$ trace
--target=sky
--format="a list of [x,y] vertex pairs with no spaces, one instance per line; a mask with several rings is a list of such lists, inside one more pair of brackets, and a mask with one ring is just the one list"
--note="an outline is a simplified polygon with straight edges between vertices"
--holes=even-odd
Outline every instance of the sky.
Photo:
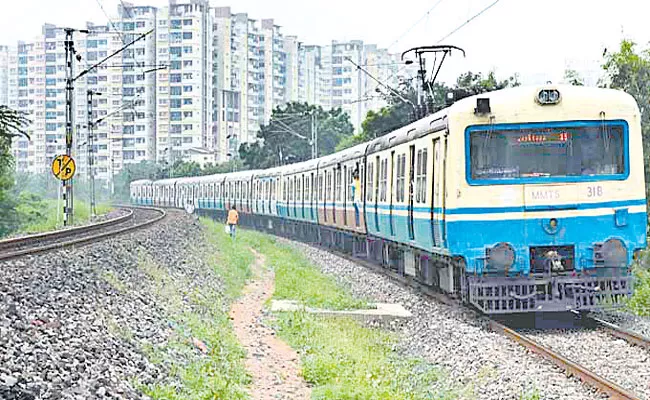
[[[357,0],[239,0],[230,2],[211,0],[211,6],[230,6],[234,13],[248,13],[252,19],[272,18],[285,35],[296,35],[302,43],[326,45],[333,40],[362,40],[399,53],[414,46],[434,44],[479,12],[496,1],[492,7],[440,43],[458,46],[466,50],[466,58],[455,52],[443,65],[440,80],[449,82],[464,71],[482,72],[495,71],[499,79],[518,73],[523,84],[536,84],[561,81],[565,68],[573,68],[580,72],[588,84],[595,85],[600,74],[599,68],[604,50],[615,51],[623,38],[633,39],[644,49],[650,40],[650,28],[646,23],[650,2],[638,0],[409,0],[400,2]],[[111,17],[115,16],[119,0],[3,0],[3,11],[0,15],[0,44],[12,44],[21,39],[28,40],[39,35],[43,23],[82,28],[86,22],[103,23],[107,20],[104,11]],[[138,5],[166,6],[169,0],[131,0]]]

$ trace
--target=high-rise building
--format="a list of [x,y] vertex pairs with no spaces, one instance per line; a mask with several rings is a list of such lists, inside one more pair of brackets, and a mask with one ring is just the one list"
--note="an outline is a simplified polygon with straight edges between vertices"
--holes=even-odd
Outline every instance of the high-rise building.
[[[73,123],[78,172],[87,177],[90,153],[94,160],[94,177],[108,181],[127,164],[147,160],[171,163],[200,154],[202,160],[226,161],[237,155],[240,144],[255,141],[261,125],[268,123],[274,109],[292,101],[304,102],[325,108],[340,107],[349,114],[355,129],[359,130],[368,110],[381,108],[385,103],[376,89],[379,85],[353,64],[361,65],[373,76],[388,85],[396,88],[401,69],[395,55],[361,41],[334,42],[324,47],[301,43],[296,36],[285,36],[273,19],[253,20],[245,13],[234,14],[229,7],[209,8],[209,0],[169,0],[169,5],[160,9],[120,2],[116,16],[105,24],[87,26],[88,34],[75,33],[74,42],[80,61],[75,61],[76,73],[88,68],[151,29],[155,31],[75,82]],[[51,158],[65,151],[65,65],[64,30],[46,23],[39,37],[12,47],[0,46],[0,102],[27,114],[33,123],[28,127],[31,139],[17,138],[13,144],[17,170],[33,172],[49,172]],[[94,123],[93,148],[87,146],[89,121]],[[86,99],[90,90],[93,94],[91,115]]]
[[285,103],[299,101],[300,99],[300,52],[301,44],[296,36],[284,36],[283,49],[286,61],[286,77],[285,96],[284,101]]
[[65,71],[64,32],[50,24],[44,24],[41,35],[30,41],[20,41],[15,48],[10,49],[9,60],[9,69],[8,102],[10,107],[25,114],[32,122],[26,130],[30,138],[20,137],[13,141],[12,146],[17,171],[23,172],[42,173],[48,171],[51,159],[65,151]]
[[0,45],[0,105],[8,105],[9,101],[9,47]]
[[201,149],[215,152],[217,148],[217,141],[214,133],[212,84],[213,64],[213,50],[212,17],[207,0],[189,0],[182,2],[170,0],[168,7],[157,11],[157,33],[156,42],[158,63],[169,65],[169,70],[157,71],[157,105],[156,109],[157,127],[157,160],[174,163],[192,150]]
[[269,121],[271,117],[273,109],[286,103],[285,94],[287,83],[287,75],[286,54],[284,50],[284,40],[279,26],[275,24],[273,19],[263,19],[261,22],[262,27],[263,43],[262,50],[264,54],[264,97],[265,101],[264,108],[264,122]]
[[329,98],[330,91],[328,85],[327,74],[325,73],[323,65],[323,50],[320,46],[306,45],[300,44],[298,51],[298,101],[321,106],[329,110],[331,102]]

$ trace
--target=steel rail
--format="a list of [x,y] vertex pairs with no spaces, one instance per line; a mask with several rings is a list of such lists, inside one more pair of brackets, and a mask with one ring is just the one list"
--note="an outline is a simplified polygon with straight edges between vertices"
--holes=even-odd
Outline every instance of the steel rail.
[[0,250],[7,248],[16,247],[22,245],[28,245],[40,239],[53,240],[51,239],[61,238],[87,232],[96,229],[121,223],[132,218],[133,214],[133,209],[127,209],[128,213],[124,215],[97,223],[80,226],[71,228],[33,234],[19,237],[0,240]]
[[593,316],[588,317],[595,322],[599,326],[603,328],[607,331],[612,335],[616,337],[620,338],[626,341],[631,344],[638,346],[645,349],[650,350],[650,338],[646,337],[642,335],[623,328]]
[[[165,210],[159,208],[149,207],[130,206],[130,208],[135,209],[151,210],[160,213],[157,217],[129,226],[80,238],[64,241],[60,241],[47,245],[28,248],[6,253],[0,254],[0,261],[12,259],[28,255],[32,255],[54,250],[57,250],[77,245],[81,245],[99,241],[128,232],[137,230],[153,224],[165,218],[167,214]],[[95,226],[82,232],[76,231],[76,233],[85,233],[97,229],[106,227],[106,223],[98,223],[99,227]],[[47,235],[39,234],[41,238],[45,236],[46,239],[61,238],[60,231],[52,232],[52,237],[47,237]],[[130,220],[133,216],[133,211],[131,211],[129,218],[107,225],[112,226]],[[88,228],[92,225],[90,225],[83,228]],[[66,233],[72,229],[65,231]]]
[[603,377],[572,361],[544,346],[524,335],[515,331],[496,321],[490,320],[489,325],[490,329],[494,331],[505,335],[519,344],[551,361],[569,374],[575,376],[585,383],[608,395],[613,399],[630,400],[640,400],[640,398],[634,394]]

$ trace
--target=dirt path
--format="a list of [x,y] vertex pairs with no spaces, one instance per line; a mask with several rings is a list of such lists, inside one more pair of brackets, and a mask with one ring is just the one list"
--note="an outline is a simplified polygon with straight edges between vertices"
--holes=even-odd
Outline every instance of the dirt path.
[[297,353],[286,344],[274,336],[273,330],[262,325],[262,312],[264,302],[273,295],[274,287],[274,274],[265,267],[265,257],[251,248],[257,259],[252,267],[253,276],[251,281],[244,289],[242,298],[231,308],[230,316],[233,322],[235,332],[240,342],[247,351],[246,368],[251,373],[253,380],[250,392],[253,399],[310,399],[311,390],[299,373],[299,359]]

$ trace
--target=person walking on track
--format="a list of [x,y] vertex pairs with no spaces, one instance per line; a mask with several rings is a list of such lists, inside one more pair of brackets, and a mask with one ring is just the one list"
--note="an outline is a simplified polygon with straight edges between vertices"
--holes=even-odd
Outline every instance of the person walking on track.
[[227,224],[229,228],[231,238],[235,239],[236,227],[237,223],[238,225],[239,215],[234,204],[231,209],[228,213],[227,220]]

